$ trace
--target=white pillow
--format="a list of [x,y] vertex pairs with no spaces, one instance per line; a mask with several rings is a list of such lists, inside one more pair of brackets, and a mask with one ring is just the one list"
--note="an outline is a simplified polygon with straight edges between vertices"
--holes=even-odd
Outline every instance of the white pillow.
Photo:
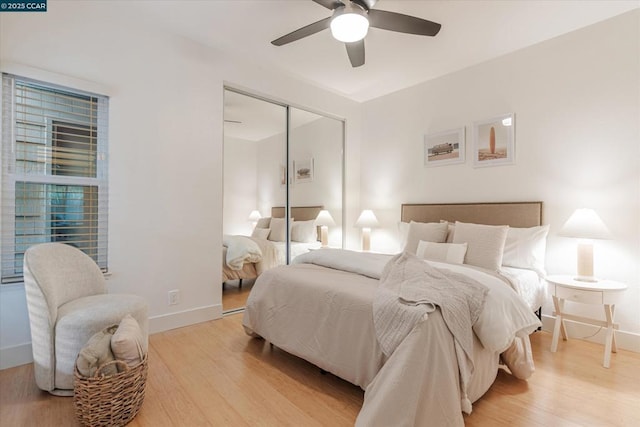
[[[271,218],[270,225],[270,232],[267,240],[282,242],[286,241],[286,222],[285,218]],[[292,223],[294,218],[291,218]]]
[[252,232],[251,237],[262,239],[267,239],[270,233],[270,229],[268,228],[260,228],[256,227]]
[[294,221],[292,225],[291,234],[291,240],[296,242],[311,243],[317,241],[317,227],[315,224],[315,220],[309,220],[307,221]]
[[416,253],[417,257],[429,260],[444,262],[452,264],[463,264],[467,248],[467,243],[456,244],[450,243],[437,243],[420,241]]
[[466,223],[456,221],[455,226],[455,232],[453,238],[453,243],[468,243],[467,251],[464,263],[487,269],[493,271],[498,271],[502,263],[503,252],[509,226],[495,226]]
[[270,226],[271,217],[266,217],[264,218],[260,218],[257,222],[255,228],[268,229]]
[[407,241],[403,251],[405,251],[415,255],[417,250],[418,245],[421,240],[430,242],[441,243],[445,242],[447,230],[447,223],[423,223],[412,221],[409,224],[409,231],[407,237]]
[[550,225],[545,225],[527,228],[509,228],[505,244],[502,265],[512,267],[535,270],[541,277],[546,274],[544,266],[545,262],[546,240],[549,230]]
[[398,247],[403,248],[406,246],[408,234],[409,232],[409,223],[400,221],[398,223],[398,234],[400,246]]

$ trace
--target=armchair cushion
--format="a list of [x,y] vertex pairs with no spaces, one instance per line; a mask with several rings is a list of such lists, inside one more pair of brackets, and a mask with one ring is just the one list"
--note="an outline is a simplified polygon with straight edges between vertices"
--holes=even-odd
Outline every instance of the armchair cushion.
[[71,301],[61,306],[58,312],[58,321],[55,327],[55,389],[73,389],[74,369],[76,358],[82,348],[94,334],[109,326],[118,324],[129,313],[137,320],[144,335],[143,346],[146,352],[147,344],[148,323],[147,316],[147,305],[142,298],[134,295],[116,294],[100,294],[86,297]]

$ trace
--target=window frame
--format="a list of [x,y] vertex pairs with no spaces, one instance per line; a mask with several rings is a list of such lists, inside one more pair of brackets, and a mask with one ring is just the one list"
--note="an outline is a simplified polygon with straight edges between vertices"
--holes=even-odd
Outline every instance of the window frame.
[[[23,282],[23,274],[15,263],[18,243],[16,237],[16,186],[18,182],[40,184],[46,189],[46,185],[81,186],[96,187],[96,238],[90,240],[96,242],[94,259],[104,273],[108,273],[108,146],[109,100],[108,96],[4,72],[1,74],[2,86],[0,93],[1,118],[3,129],[0,138],[0,149],[2,153],[0,180],[0,199],[3,205],[0,221],[0,285]],[[44,173],[17,172],[18,150],[16,127],[18,120],[16,109],[16,84],[31,85],[53,91],[57,94],[64,94],[95,99],[96,109],[95,177],[89,176],[56,175],[52,172],[53,163],[50,159],[44,161]],[[62,126],[83,123],[70,121],[54,116],[43,115],[43,131],[47,155],[51,154],[53,149],[54,122]],[[51,223],[52,204],[49,196],[43,198],[44,206],[42,210],[44,217],[45,238],[52,242],[54,235]],[[13,274],[7,273],[12,268]]]

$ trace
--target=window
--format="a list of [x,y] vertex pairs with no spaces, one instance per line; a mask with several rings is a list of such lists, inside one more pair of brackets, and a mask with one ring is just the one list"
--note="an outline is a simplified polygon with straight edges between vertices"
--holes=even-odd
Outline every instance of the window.
[[46,242],[62,242],[75,246],[94,259],[102,270],[107,271],[107,219],[108,197],[107,158],[108,97],[77,91],[10,75],[2,74],[2,174],[1,189],[2,211],[0,235],[1,281],[7,283],[22,281],[24,251],[31,245]]

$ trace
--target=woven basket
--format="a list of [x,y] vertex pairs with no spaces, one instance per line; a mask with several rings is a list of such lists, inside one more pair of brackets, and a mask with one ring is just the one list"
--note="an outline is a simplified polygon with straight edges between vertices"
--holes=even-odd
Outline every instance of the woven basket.
[[[98,368],[94,377],[84,377],[75,367],[74,392],[74,403],[76,415],[81,424],[92,427],[103,426],[124,426],[136,416],[143,403],[148,369],[147,357],[146,354],[139,364],[129,367],[126,363],[119,360],[111,361]],[[106,367],[113,364],[119,364],[123,372],[108,376],[102,376],[101,371]]]

